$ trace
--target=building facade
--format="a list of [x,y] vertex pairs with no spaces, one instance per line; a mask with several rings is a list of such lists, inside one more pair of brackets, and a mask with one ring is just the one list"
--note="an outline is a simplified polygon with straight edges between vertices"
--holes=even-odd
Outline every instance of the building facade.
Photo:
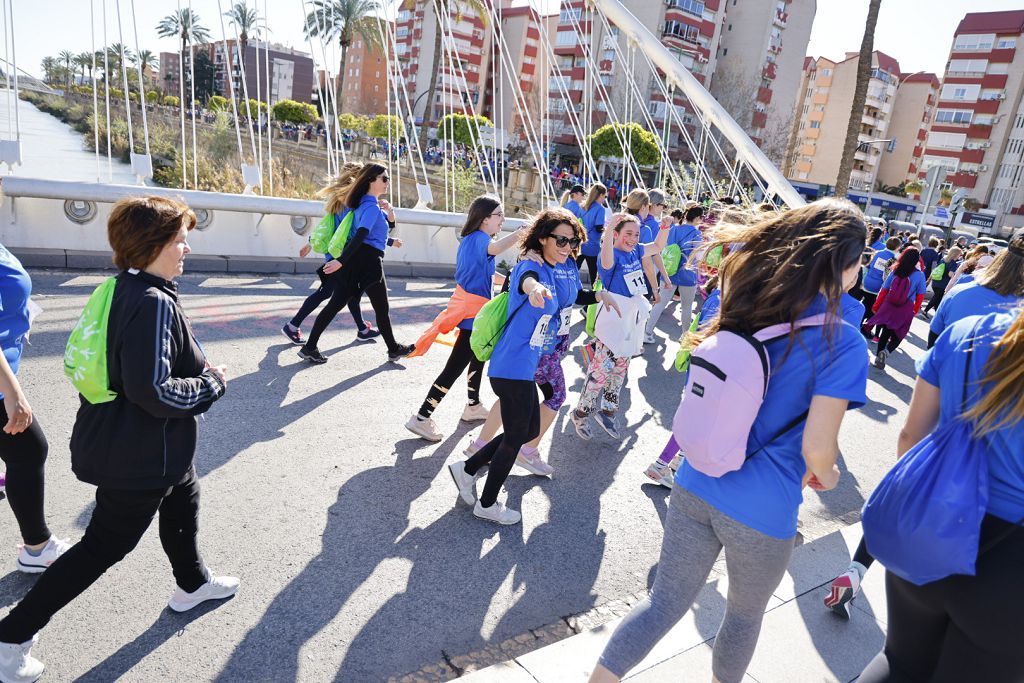
[[[387,61],[383,52],[377,45],[369,44],[361,37],[356,37],[348,47],[341,101],[338,103],[339,112],[371,117],[388,112],[388,92]],[[319,87],[313,87],[312,100],[315,104],[319,104],[320,92],[327,96],[326,89],[336,90],[340,75],[335,74],[330,80],[325,70],[318,70],[316,75]],[[385,30],[391,29],[385,23]]]
[[921,166],[928,127],[932,119],[939,92],[940,82],[936,74],[925,72],[920,72],[901,77],[898,83],[891,119],[887,134],[893,141],[882,156],[877,178],[877,184],[893,187],[918,178]]

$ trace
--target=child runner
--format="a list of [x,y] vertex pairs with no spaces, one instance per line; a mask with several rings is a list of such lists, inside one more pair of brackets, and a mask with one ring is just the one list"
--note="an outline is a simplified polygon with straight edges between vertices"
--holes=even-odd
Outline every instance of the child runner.
[[[419,410],[405,424],[407,429],[429,441],[439,442],[443,436],[432,419],[433,412],[444,398],[457,378],[467,369],[468,402],[461,419],[467,422],[486,420],[488,412],[478,399],[484,363],[475,356],[470,346],[470,338],[475,315],[486,300],[490,299],[495,271],[495,256],[509,249],[524,235],[525,227],[498,240],[491,239],[499,232],[504,221],[504,214],[500,199],[489,194],[475,198],[468,209],[466,222],[461,233],[461,241],[457,253],[455,279],[458,287],[452,301],[465,299],[465,294],[475,295],[478,306],[472,306],[472,314],[458,322],[459,333],[446,365],[435,380]],[[453,302],[449,302],[448,310],[454,307]],[[417,354],[421,351],[417,343]]]
[[583,219],[584,211],[582,204],[585,200],[586,192],[585,188],[581,185],[575,184],[563,195],[560,202],[562,206],[568,210],[579,219]]
[[571,416],[578,436],[586,441],[593,437],[588,421],[600,398],[603,404],[594,416],[598,423],[613,439],[621,438],[615,423],[619,394],[626,378],[631,357],[641,348],[634,340],[641,342],[650,307],[645,298],[647,287],[642,266],[655,253],[661,253],[668,231],[661,231],[658,242],[640,243],[640,225],[635,215],[621,213],[613,215],[610,227],[602,236],[599,272],[606,291],[611,292],[620,310],[612,319],[608,310],[599,311],[593,346],[593,355],[587,370],[587,376],[577,405]]
[[[500,400],[504,433],[497,436],[464,462],[457,461],[449,465],[449,471],[464,502],[474,505],[474,516],[501,524],[516,524],[522,519],[520,513],[506,508],[496,497],[512,468],[521,447],[540,433],[539,403],[534,379],[539,359],[560,328],[555,268],[569,259],[584,237],[582,228],[574,215],[562,208],[543,210],[530,224],[522,243],[522,252],[536,251],[543,255],[543,265],[527,260],[520,261],[509,276],[508,321],[491,357],[488,372],[493,390]],[[483,494],[476,499],[475,477],[485,465],[489,467]]]
[[871,257],[864,274],[861,286],[863,293],[862,302],[865,308],[865,323],[863,330],[864,335],[869,338],[874,337],[867,322],[866,318],[871,315],[877,297],[887,275],[888,263],[896,259],[897,251],[902,243],[898,237],[890,237],[886,243],[886,248],[878,251]]
[[878,325],[880,332],[874,366],[884,370],[887,357],[893,352],[907,335],[914,317],[922,305],[926,290],[926,281],[923,272],[919,269],[920,253],[915,248],[907,248],[899,257],[896,267],[883,284],[874,304],[874,315],[866,322],[869,328]]
[[[806,327],[766,344],[772,370],[766,396],[747,439],[753,456],[739,469],[716,478],[697,472],[684,459],[676,478],[652,594],[633,609],[612,635],[590,680],[594,683],[618,681],[637,665],[690,608],[724,547],[730,589],[724,617],[714,642],[712,674],[721,683],[740,683],[755,649],[766,605],[784,575],[792,552],[803,485],[820,490],[834,489],[839,479],[837,437],[845,412],[866,402],[867,367],[863,360],[867,345],[857,329],[840,320],[842,295],[856,282],[866,231],[863,215],[848,201],[828,199],[767,217],[749,227],[722,226],[714,243],[744,243],[721,263],[723,288],[720,314],[710,326],[693,337],[696,344],[723,328],[751,334],[774,324],[791,323],[809,315],[830,314],[833,321],[822,327]],[[806,421],[780,434],[781,428],[807,409]]]
[[596,283],[598,276],[597,259],[600,248],[600,241],[605,225],[605,204],[608,193],[607,187],[600,183],[595,183],[591,187],[586,199],[582,206],[583,213],[582,220],[586,233],[586,239],[576,260],[578,267],[582,273],[582,265],[586,263],[588,270],[588,275],[591,286]]

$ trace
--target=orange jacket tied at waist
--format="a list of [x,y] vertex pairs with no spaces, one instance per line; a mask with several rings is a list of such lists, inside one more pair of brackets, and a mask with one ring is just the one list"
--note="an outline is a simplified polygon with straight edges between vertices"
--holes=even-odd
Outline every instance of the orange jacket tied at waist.
[[489,300],[489,298],[469,293],[457,285],[455,290],[445,308],[415,343],[415,349],[408,357],[424,355],[439,335],[448,333],[455,329],[462,320],[475,317],[480,310]]

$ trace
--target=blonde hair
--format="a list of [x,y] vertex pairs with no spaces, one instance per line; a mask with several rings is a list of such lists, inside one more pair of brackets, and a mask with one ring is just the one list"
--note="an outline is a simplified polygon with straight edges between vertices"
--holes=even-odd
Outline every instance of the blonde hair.
[[992,353],[985,366],[982,383],[991,387],[983,396],[964,416],[975,423],[974,434],[980,437],[1014,423],[1024,420],[1024,312],[1018,311],[1016,319],[999,340],[993,346]]
[[318,191],[316,196],[326,199],[325,212],[331,214],[338,214],[345,206],[345,198],[359,172],[364,164],[357,162],[345,162],[338,175],[331,179],[327,186]]
[[638,188],[629,192],[625,198],[624,203],[627,211],[633,214],[638,213],[645,206],[649,206],[651,203],[650,197],[647,191]]
[[1024,296],[1024,237],[1009,241],[1009,248],[1002,250],[987,267],[982,270],[976,277],[976,282],[994,291],[1003,296],[1011,296],[1020,297]]
[[596,183],[591,186],[590,190],[583,206],[583,211],[588,211],[596,200],[599,197],[607,194],[607,189],[602,183]]

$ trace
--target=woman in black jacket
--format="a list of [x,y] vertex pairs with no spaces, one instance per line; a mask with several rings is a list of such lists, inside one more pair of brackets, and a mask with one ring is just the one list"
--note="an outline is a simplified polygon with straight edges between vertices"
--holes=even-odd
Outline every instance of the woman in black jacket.
[[107,332],[107,366],[109,389],[117,396],[109,402],[92,404],[82,396],[70,443],[73,471],[80,480],[96,486],[96,506],[82,540],[54,562],[20,603],[0,623],[0,679],[36,680],[44,666],[28,654],[36,634],[53,616],[135,548],[155,515],[159,514],[159,534],[178,587],[168,603],[172,610],[183,612],[207,600],[227,598],[237,592],[238,578],[213,576],[201,558],[197,545],[199,486],[194,464],[198,417],[226,392],[226,366],[210,366],[179,304],[174,278],[181,274],[185,255],[190,252],[186,235],[196,224],[195,214],[182,203],[159,197],[123,199],[115,204],[108,222],[108,236],[119,272],[109,312]]

